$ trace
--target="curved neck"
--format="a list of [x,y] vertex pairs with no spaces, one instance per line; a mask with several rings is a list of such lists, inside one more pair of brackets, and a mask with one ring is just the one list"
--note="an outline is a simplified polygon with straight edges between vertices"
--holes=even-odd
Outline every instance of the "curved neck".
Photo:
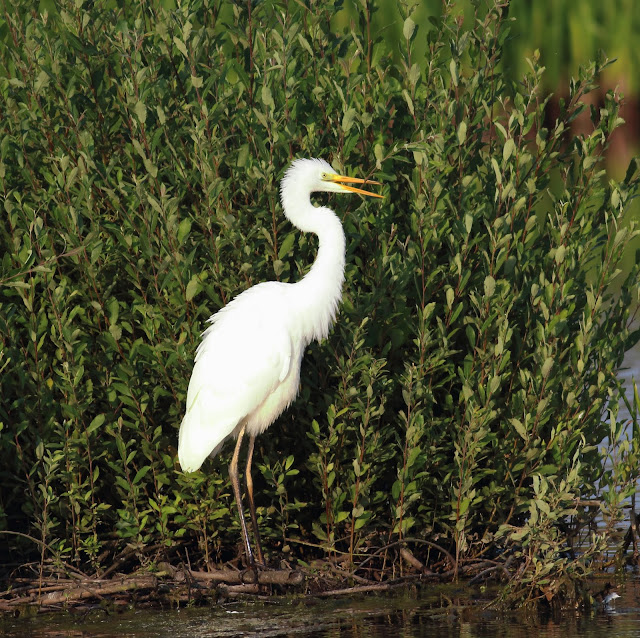
[[316,259],[310,270],[304,278],[292,285],[291,305],[294,312],[296,325],[292,327],[301,334],[308,344],[313,338],[318,340],[326,337],[337,313],[338,307],[342,294],[342,286],[344,279],[345,255],[345,237],[341,222],[330,208],[316,207],[311,204],[308,193],[301,193],[294,188],[282,193],[282,202],[285,214],[294,225],[304,232],[312,232],[319,237],[319,247]]

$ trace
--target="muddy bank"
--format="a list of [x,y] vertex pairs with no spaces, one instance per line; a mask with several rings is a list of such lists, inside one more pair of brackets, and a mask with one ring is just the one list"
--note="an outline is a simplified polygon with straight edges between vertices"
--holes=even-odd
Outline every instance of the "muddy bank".
[[[98,608],[107,612],[129,608],[182,608],[191,606],[219,604],[235,600],[274,601],[289,597],[301,600],[355,598],[371,594],[431,591],[436,587],[444,593],[451,586],[467,600],[453,604],[450,595],[442,593],[441,608],[464,607],[482,602],[483,607],[503,607],[507,604],[510,581],[518,574],[497,561],[475,561],[452,569],[436,572],[426,568],[406,549],[405,568],[394,574],[372,571],[365,578],[365,561],[355,567],[345,560],[321,560],[294,569],[284,565],[280,568],[244,569],[230,565],[208,571],[193,570],[163,562],[131,574],[112,573],[107,577],[91,577],[62,565],[25,565],[5,584],[0,594],[0,615],[17,617],[64,610],[80,613]],[[541,592],[529,602],[546,606],[589,607],[597,598],[596,592],[604,586],[604,579],[610,579],[612,575],[603,575],[600,582],[594,578],[595,587],[575,588],[572,600],[565,596],[551,600]]]

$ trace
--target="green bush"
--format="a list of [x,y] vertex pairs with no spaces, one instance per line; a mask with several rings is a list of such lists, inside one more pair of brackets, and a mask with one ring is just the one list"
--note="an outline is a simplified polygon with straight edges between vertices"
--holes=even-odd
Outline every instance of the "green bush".
[[[530,59],[530,72],[517,83],[507,81],[498,66],[508,33],[499,3],[480,13],[471,31],[463,27],[450,6],[426,33],[416,28],[404,4],[400,54],[369,38],[371,3],[363,2],[358,22],[338,34],[331,28],[332,7],[310,10],[297,3],[229,3],[193,0],[170,12],[150,3],[62,2],[44,15],[18,0],[0,25],[0,181],[4,219],[0,229],[0,383],[1,527],[36,537],[37,545],[8,535],[12,548],[101,570],[128,547],[144,563],[163,552],[188,553],[192,564],[229,559],[238,550],[239,529],[226,470],[229,448],[195,476],[180,474],[175,451],[193,355],[206,318],[247,287],[266,280],[297,281],[315,258],[316,242],[292,228],[279,210],[278,182],[292,157],[323,156],[339,169],[384,180],[385,202],[332,199],[344,222],[349,247],[342,313],[328,341],[311,346],[304,361],[300,397],[258,444],[257,502],[267,555],[305,560],[329,552],[348,552],[353,559],[380,551],[370,568],[394,565],[396,541],[405,540],[421,560],[460,572],[486,558],[518,576],[528,595],[555,596],[585,573],[587,559],[602,546],[595,538],[580,559],[566,553],[569,526],[587,520],[583,499],[602,496],[603,508],[614,518],[637,470],[636,442],[621,447],[627,473],[603,466],[627,431],[604,420],[607,409],[616,413],[620,390],[615,378],[624,354],[638,339],[628,326],[637,300],[638,267],[623,275],[617,267],[636,230],[622,218],[640,183],[635,162],[621,183],[607,182],[599,163],[618,119],[619,95],[610,92],[603,107],[591,109],[592,132],[575,138],[570,127],[606,61],[600,60],[580,72],[556,121],[546,122],[539,61]],[[416,42],[427,57],[415,59]]]

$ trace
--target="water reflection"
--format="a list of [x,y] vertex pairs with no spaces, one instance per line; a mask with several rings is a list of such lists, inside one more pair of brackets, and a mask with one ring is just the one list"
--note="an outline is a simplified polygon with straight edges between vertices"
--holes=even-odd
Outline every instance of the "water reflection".
[[631,580],[618,590],[621,596],[613,609],[587,613],[566,611],[556,617],[522,614],[505,616],[483,608],[481,599],[468,606],[474,594],[464,587],[444,594],[426,585],[419,595],[368,596],[359,600],[278,600],[258,603],[236,602],[223,604],[210,608],[197,608],[176,610],[145,610],[121,613],[107,613],[97,608],[81,615],[64,612],[27,619],[0,620],[0,634],[15,637],[103,637],[212,638],[250,636],[306,636],[316,638],[383,638],[411,636],[452,638],[471,637],[509,638],[640,637],[640,580]]

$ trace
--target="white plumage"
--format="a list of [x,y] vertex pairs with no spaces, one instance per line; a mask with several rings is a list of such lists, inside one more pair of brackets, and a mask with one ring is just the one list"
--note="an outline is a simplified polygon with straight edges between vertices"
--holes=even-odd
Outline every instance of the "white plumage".
[[301,363],[305,347],[312,341],[326,337],[336,315],[344,277],[345,239],[341,223],[330,208],[313,206],[309,195],[315,191],[354,192],[381,197],[346,184],[365,180],[337,176],[329,164],[319,159],[294,160],[281,182],[281,200],[286,217],[302,231],[315,233],[320,238],[317,258],[308,274],[296,283],[267,282],[259,284],[243,292],[207,321],[211,324],[205,331],[196,353],[195,364],[188,388],[186,413],[180,427],[178,455],[182,469],[187,472],[197,471],[208,455],[215,455],[227,437],[233,433],[238,439],[230,471],[240,515],[249,563],[253,561],[245,526],[237,481],[237,462],[241,440],[245,432],[250,436],[247,470],[248,493],[257,547],[258,559],[262,562],[249,473],[254,440],[290,405],[298,391]]

